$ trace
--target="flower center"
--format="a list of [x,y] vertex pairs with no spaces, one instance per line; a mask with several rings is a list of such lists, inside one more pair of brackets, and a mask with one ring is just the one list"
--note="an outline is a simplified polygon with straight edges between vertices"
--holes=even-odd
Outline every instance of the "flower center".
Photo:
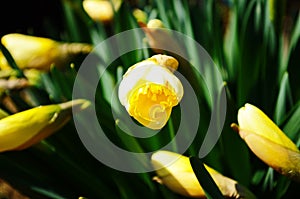
[[178,100],[175,92],[170,89],[164,85],[157,84],[151,83],[147,83],[132,91],[129,97],[129,108],[128,113],[141,123],[146,126],[153,125],[163,126],[167,121],[169,119],[172,107],[178,105]]

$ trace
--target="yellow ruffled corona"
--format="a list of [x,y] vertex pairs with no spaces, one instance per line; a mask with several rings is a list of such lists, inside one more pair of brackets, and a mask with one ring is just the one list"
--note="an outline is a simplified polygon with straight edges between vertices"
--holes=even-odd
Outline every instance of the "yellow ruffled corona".
[[86,100],[81,99],[77,99],[65,103],[49,105],[45,105],[26,110],[3,118],[0,121],[0,152],[15,150],[22,150],[27,148],[37,143],[43,139],[49,136],[58,130],[69,121],[72,115],[72,110],[76,110],[80,111],[88,107],[90,103]]
[[[151,161],[153,166],[156,171],[157,176],[153,179],[164,185],[174,192],[178,194],[182,195],[186,197],[199,198],[206,198],[205,192],[198,181],[196,176],[191,165],[188,157],[169,151],[162,151],[164,150],[155,152],[152,156]],[[257,198],[249,190],[234,180],[224,176],[215,170],[208,166],[204,165],[207,170],[217,185],[223,195],[229,198],[245,198],[252,199]]]
[[245,106],[239,109],[238,114],[238,124],[232,124],[232,128],[238,132],[241,137],[256,156],[266,163],[268,165],[283,175],[285,175],[293,180],[300,181],[300,152],[296,145],[288,138],[285,134],[265,113],[256,107],[250,104],[245,104]]
[[[70,63],[73,58],[81,54],[87,54],[92,51],[92,47],[90,44],[80,43],[72,43],[60,42],[47,38],[32,36],[16,33],[12,33],[10,34],[4,35],[1,39],[2,44],[4,45],[12,56],[17,65],[21,69],[36,69],[45,71],[49,70],[52,64],[59,68],[66,68]],[[0,51],[0,69],[6,69],[11,68],[4,55]]]
[[183,94],[183,87],[180,81],[172,72],[178,68],[178,61],[171,56],[163,55],[155,55],[150,58],[136,64],[129,68],[127,72],[124,75],[119,87],[119,99],[121,103],[126,109],[130,115],[143,125],[152,129],[161,129],[167,122],[171,114],[172,108],[178,104],[182,98]]

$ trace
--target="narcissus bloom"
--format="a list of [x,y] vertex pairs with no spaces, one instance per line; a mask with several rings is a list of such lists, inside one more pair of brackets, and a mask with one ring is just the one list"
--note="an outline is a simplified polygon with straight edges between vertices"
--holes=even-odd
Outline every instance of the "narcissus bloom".
[[119,8],[122,2],[121,0],[84,0],[82,3],[84,9],[89,16],[95,21],[101,22],[105,24],[109,23],[113,20],[114,14],[114,9],[116,12]]
[[146,35],[146,38],[152,50],[156,53],[162,53],[165,51],[163,50],[168,50],[172,52],[181,52],[183,53],[182,49],[178,43],[177,39],[172,35],[172,31],[166,28],[165,27],[163,21],[162,21],[158,19],[153,19],[149,20],[147,24],[146,24],[139,20],[139,24],[142,28]]
[[[151,160],[153,166],[158,176],[153,179],[166,186],[174,192],[187,197],[200,198],[206,198],[205,192],[198,181],[196,176],[191,165],[188,157],[173,152],[167,151],[157,151],[152,155]],[[256,198],[248,189],[241,185],[236,181],[224,176],[215,170],[208,166],[204,165],[207,170],[217,185],[223,195],[230,198]]]
[[152,129],[161,129],[167,122],[170,116],[172,108],[178,104],[182,98],[183,94],[183,87],[180,81],[172,72],[178,68],[178,61],[171,56],[163,55],[155,55],[150,58],[136,64],[129,68],[127,72],[124,75],[119,87],[119,99],[121,103],[126,109],[130,115],[143,125]]
[[69,121],[72,115],[72,110],[76,110],[80,111],[88,107],[90,103],[86,100],[81,99],[77,99],[64,103],[59,104],[47,105],[40,106],[30,109],[5,117],[0,120],[0,152],[15,150],[22,150],[27,148],[37,143],[43,139],[49,136],[58,130]]
[[[82,54],[86,54],[92,51],[92,47],[90,44],[80,43],[74,43],[60,42],[47,38],[32,36],[16,33],[12,33],[10,34],[4,35],[1,39],[2,44],[6,47],[20,69],[32,68],[47,71],[49,70],[52,64],[59,68],[63,68],[69,65],[71,60],[76,56]],[[0,51],[0,68],[3,69],[11,68],[4,55]]]
[[238,114],[238,125],[232,124],[233,129],[239,132],[239,134],[256,156],[259,158],[275,170],[282,174],[295,180],[300,181],[300,152],[296,145],[289,139],[286,135],[265,113],[258,108],[250,104],[245,104],[245,106],[239,109]]

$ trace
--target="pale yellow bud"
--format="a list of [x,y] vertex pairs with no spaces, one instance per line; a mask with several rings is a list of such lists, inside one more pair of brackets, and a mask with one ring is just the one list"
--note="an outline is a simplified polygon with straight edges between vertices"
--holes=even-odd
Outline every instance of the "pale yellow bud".
[[252,151],[255,155],[275,170],[284,175],[296,181],[300,181],[300,152],[297,147],[280,129],[266,114],[256,107],[250,104],[247,104],[239,110],[238,115],[238,122],[239,126],[235,124],[232,124],[232,128],[238,132],[241,137]]
[[[23,34],[14,33],[3,36],[1,39],[2,44],[6,47],[20,69],[32,68],[40,70],[48,71],[52,64],[59,68],[67,68],[74,57],[81,54],[86,54],[92,51],[92,47],[90,44],[78,43],[72,43],[60,42],[47,38],[25,35]],[[0,68],[3,69],[10,68],[9,64],[3,54],[0,51]]]
[[5,117],[0,120],[0,152],[14,150],[20,150],[25,149],[37,143],[43,139],[49,136],[58,130],[69,121],[72,116],[72,108],[80,111],[88,107],[90,103],[87,100],[79,99],[64,103],[51,105],[45,105],[37,107],[13,114]]
[[147,14],[143,11],[139,9],[134,9],[133,11],[133,15],[136,19],[138,22],[147,23]]
[[120,0],[115,0],[111,2],[108,0],[85,0],[81,3],[83,3],[83,7],[86,12],[92,20],[104,23],[105,24],[109,23],[113,20],[114,14],[114,10],[116,11],[118,10],[120,6],[122,1]]
[[[205,192],[198,181],[196,176],[190,163],[189,158],[180,154],[169,151],[157,151],[152,155],[151,160],[153,166],[156,171],[157,175],[154,179],[160,183],[166,186],[171,190],[176,193],[187,197],[198,198],[206,198]],[[230,198],[245,198],[252,199],[257,198],[249,190],[234,180],[224,176],[215,170],[208,166],[204,165],[207,170],[213,179],[223,195]]]
[[242,130],[248,131],[254,133],[255,133],[268,139],[278,144],[298,152],[299,151],[297,147],[281,130],[270,118],[259,109],[256,107],[250,104],[245,104],[245,106],[239,109],[238,114],[238,120],[239,128]]
[[168,50],[172,53],[179,53],[179,52],[183,54],[184,52],[180,46],[178,42],[173,35],[172,31],[166,28],[165,27],[162,21],[158,19],[152,19],[146,24],[145,24],[141,22],[140,24],[142,27],[146,35],[146,38],[152,50],[156,53],[163,53],[167,50]]
[[147,23],[147,27],[150,28],[165,28],[165,27],[162,21],[158,19],[152,19]]

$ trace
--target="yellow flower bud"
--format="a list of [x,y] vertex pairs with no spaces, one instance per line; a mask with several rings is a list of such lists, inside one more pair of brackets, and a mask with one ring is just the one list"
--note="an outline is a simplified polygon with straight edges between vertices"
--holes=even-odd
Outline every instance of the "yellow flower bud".
[[129,114],[135,118],[139,122],[145,126],[152,129],[161,129],[167,122],[170,116],[172,108],[178,104],[182,98],[183,94],[183,87],[179,79],[172,73],[178,66],[178,61],[171,56],[163,55],[155,55],[148,59],[138,63],[129,68],[128,70],[124,75],[119,87],[119,99],[121,103],[125,107]]
[[150,28],[165,28],[165,27],[162,21],[158,19],[152,19],[147,23],[147,27]]
[[[72,43],[60,42],[47,38],[25,35],[23,34],[14,33],[5,35],[1,38],[1,43],[5,46],[12,56],[16,63],[20,69],[31,68],[48,71],[53,63],[57,68],[64,68],[70,64],[69,62],[76,56],[80,54],[86,54],[92,51],[92,47],[90,44],[78,43]],[[0,68],[5,69],[10,68],[9,64],[2,53],[0,51]]]
[[252,151],[255,155],[275,170],[282,174],[287,176],[294,180],[300,181],[300,152],[297,147],[280,129],[266,114],[256,107],[250,104],[247,104],[243,107],[239,109],[238,116],[238,122],[239,126],[235,124],[232,124],[232,128],[238,132],[241,137]]
[[288,148],[297,152],[299,151],[297,147],[280,129],[266,114],[256,107],[250,104],[245,104],[245,106],[239,109],[238,114],[238,122],[240,129],[254,133],[255,133],[268,139],[278,144]]
[[164,50],[168,49],[172,52],[181,52],[183,53],[182,49],[176,40],[172,35],[172,33],[170,30],[166,29],[162,21],[158,19],[152,19],[146,24],[144,24],[144,23],[140,21],[139,23],[146,35],[147,40],[152,50],[156,53],[162,53],[165,51]]
[[120,0],[114,0],[110,2],[110,0],[84,0],[82,3],[84,9],[91,19],[95,21],[101,22],[105,24],[109,23],[113,20],[114,14],[114,10],[116,11],[118,10],[120,6],[122,1]]
[[[152,155],[151,160],[153,166],[156,171],[157,177],[153,179],[166,186],[171,190],[176,193],[182,195],[186,197],[199,198],[206,198],[205,192],[198,181],[196,176],[191,165],[188,157],[173,152],[167,151],[157,151]],[[234,198],[257,198],[249,190],[234,180],[224,176],[215,170],[208,166],[204,165],[207,170],[217,185],[223,195],[227,197]]]
[[143,11],[143,10],[136,8],[133,10],[133,16],[135,17],[138,22],[147,23],[147,16],[146,12]]
[[79,111],[84,109],[89,106],[89,102],[83,99],[79,99],[64,103],[51,105],[46,105],[37,107],[30,109],[5,117],[0,120],[0,152],[14,150],[22,150],[27,148],[37,143],[43,139],[49,136],[58,130],[69,121],[72,115],[72,108],[75,108]]

